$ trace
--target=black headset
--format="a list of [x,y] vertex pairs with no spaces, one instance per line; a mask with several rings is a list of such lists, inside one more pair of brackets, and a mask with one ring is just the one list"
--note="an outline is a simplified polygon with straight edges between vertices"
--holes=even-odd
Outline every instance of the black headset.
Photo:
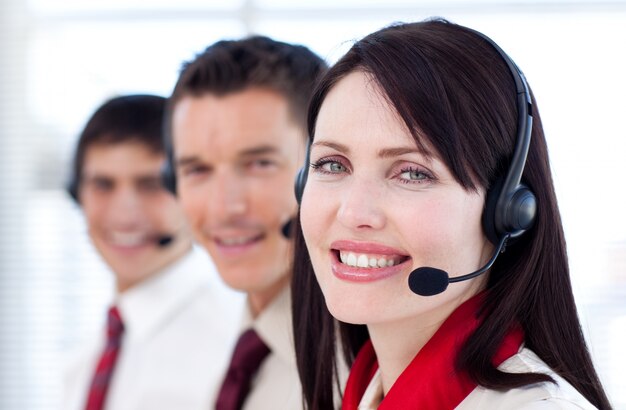
[[165,160],[161,168],[161,181],[164,188],[175,196],[177,195],[177,184],[174,161],[173,136],[171,130],[172,121],[171,117],[173,114],[173,106],[170,106],[171,100],[168,104],[168,108],[164,117],[163,126],[163,132],[165,155]]
[[77,174],[76,170],[73,170],[68,183],[66,186],[66,190],[69,195],[73,200],[75,203],[80,205],[79,194],[78,196],[79,182],[79,177]]
[[165,149],[166,157],[161,169],[161,181],[164,188],[171,193],[176,196],[177,192],[176,173],[175,175],[174,167],[173,150],[170,144],[167,144]]
[[[482,224],[486,235],[491,242],[503,250],[504,238],[508,236],[507,240],[521,235],[532,226],[536,217],[537,207],[535,195],[530,189],[521,183],[521,179],[530,145],[533,119],[532,114],[532,103],[528,86],[523,74],[506,53],[492,40],[478,31],[467,29],[488,42],[498,53],[507,65],[515,83],[517,100],[517,108],[518,114],[516,144],[507,175],[498,179],[489,189],[486,195],[485,207],[482,217]],[[305,165],[298,172],[295,182],[295,196],[300,205],[308,176],[310,157],[310,139],[307,145]]]

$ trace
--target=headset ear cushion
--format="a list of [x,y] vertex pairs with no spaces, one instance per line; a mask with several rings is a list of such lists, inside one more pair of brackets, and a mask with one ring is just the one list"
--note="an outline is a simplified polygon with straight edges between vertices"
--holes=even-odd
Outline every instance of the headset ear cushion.
[[482,225],[485,234],[491,243],[497,245],[503,232],[498,232],[495,225],[495,217],[498,199],[504,183],[504,178],[498,178],[486,193],[485,204],[482,217]]
[[516,236],[527,230],[533,225],[537,209],[535,196],[531,190],[524,185],[520,185],[511,197],[506,211],[504,223],[506,229],[511,231]]
[[80,204],[78,192],[78,179],[74,177],[73,177],[71,181],[69,183],[66,188],[67,192],[72,199],[78,204]]
[[306,167],[301,167],[296,176],[294,188],[295,196],[298,204],[301,204],[304,189],[306,182],[307,176],[306,171],[307,171]]
[[171,165],[171,161],[168,158],[163,164],[161,170],[161,181],[164,188],[168,191],[174,195],[176,195],[177,188],[176,179],[173,169]]

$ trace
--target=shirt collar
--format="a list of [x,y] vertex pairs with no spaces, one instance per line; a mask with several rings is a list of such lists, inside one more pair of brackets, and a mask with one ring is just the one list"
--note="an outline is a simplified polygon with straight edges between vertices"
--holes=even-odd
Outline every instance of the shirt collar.
[[267,307],[258,315],[256,319],[252,319],[252,314],[249,303],[246,308],[243,320],[243,327],[246,328],[252,327],[271,350],[272,354],[278,355],[282,360],[291,365],[295,366],[295,351],[292,331],[291,298],[290,286],[286,286]]
[[[377,409],[418,408],[454,409],[477,385],[467,373],[456,368],[456,358],[464,343],[480,324],[482,319],[478,313],[484,297],[482,293],[464,302],[449,316],[397,379]],[[370,382],[378,370],[378,363],[371,340],[367,340],[359,352],[352,366],[345,391],[342,409],[347,410],[357,409],[370,385]],[[507,333],[492,359],[495,368],[517,352],[523,340],[523,330],[516,326]],[[368,401],[377,397],[368,396]]]
[[153,276],[120,294],[116,295],[115,302],[121,314],[124,325],[127,340],[147,337],[175,312],[180,306],[190,299],[193,293],[198,292],[204,283],[205,287],[208,283],[207,261],[202,261],[203,255],[193,248],[189,252],[175,262]]
[[361,400],[358,406],[358,410],[377,410],[381,403],[384,396],[382,383],[382,379],[380,369],[377,369],[368,386],[365,391]]

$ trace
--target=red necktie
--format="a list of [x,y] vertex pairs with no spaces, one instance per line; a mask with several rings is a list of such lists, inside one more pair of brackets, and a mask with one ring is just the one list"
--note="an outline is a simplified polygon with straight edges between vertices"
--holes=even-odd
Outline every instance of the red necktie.
[[270,353],[269,349],[253,329],[249,329],[241,335],[235,349],[227,372],[219,393],[216,404],[216,410],[238,410],[242,408],[245,399],[250,390],[251,382],[252,378],[257,371],[264,358]]
[[107,333],[107,341],[103,352],[96,368],[89,392],[88,399],[85,408],[87,410],[99,410],[103,409],[107,391],[114,368],[120,347],[124,326],[117,308],[111,307],[108,314]]

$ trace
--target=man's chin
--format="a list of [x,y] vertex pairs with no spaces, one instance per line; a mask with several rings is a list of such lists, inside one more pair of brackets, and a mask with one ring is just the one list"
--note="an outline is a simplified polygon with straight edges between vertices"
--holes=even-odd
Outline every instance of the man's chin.
[[216,263],[216,267],[219,275],[224,283],[231,288],[237,290],[242,291],[247,293],[257,291],[266,287],[268,282],[265,278],[268,273],[256,271],[253,265],[240,265],[235,268],[231,266],[225,266],[224,264]]

